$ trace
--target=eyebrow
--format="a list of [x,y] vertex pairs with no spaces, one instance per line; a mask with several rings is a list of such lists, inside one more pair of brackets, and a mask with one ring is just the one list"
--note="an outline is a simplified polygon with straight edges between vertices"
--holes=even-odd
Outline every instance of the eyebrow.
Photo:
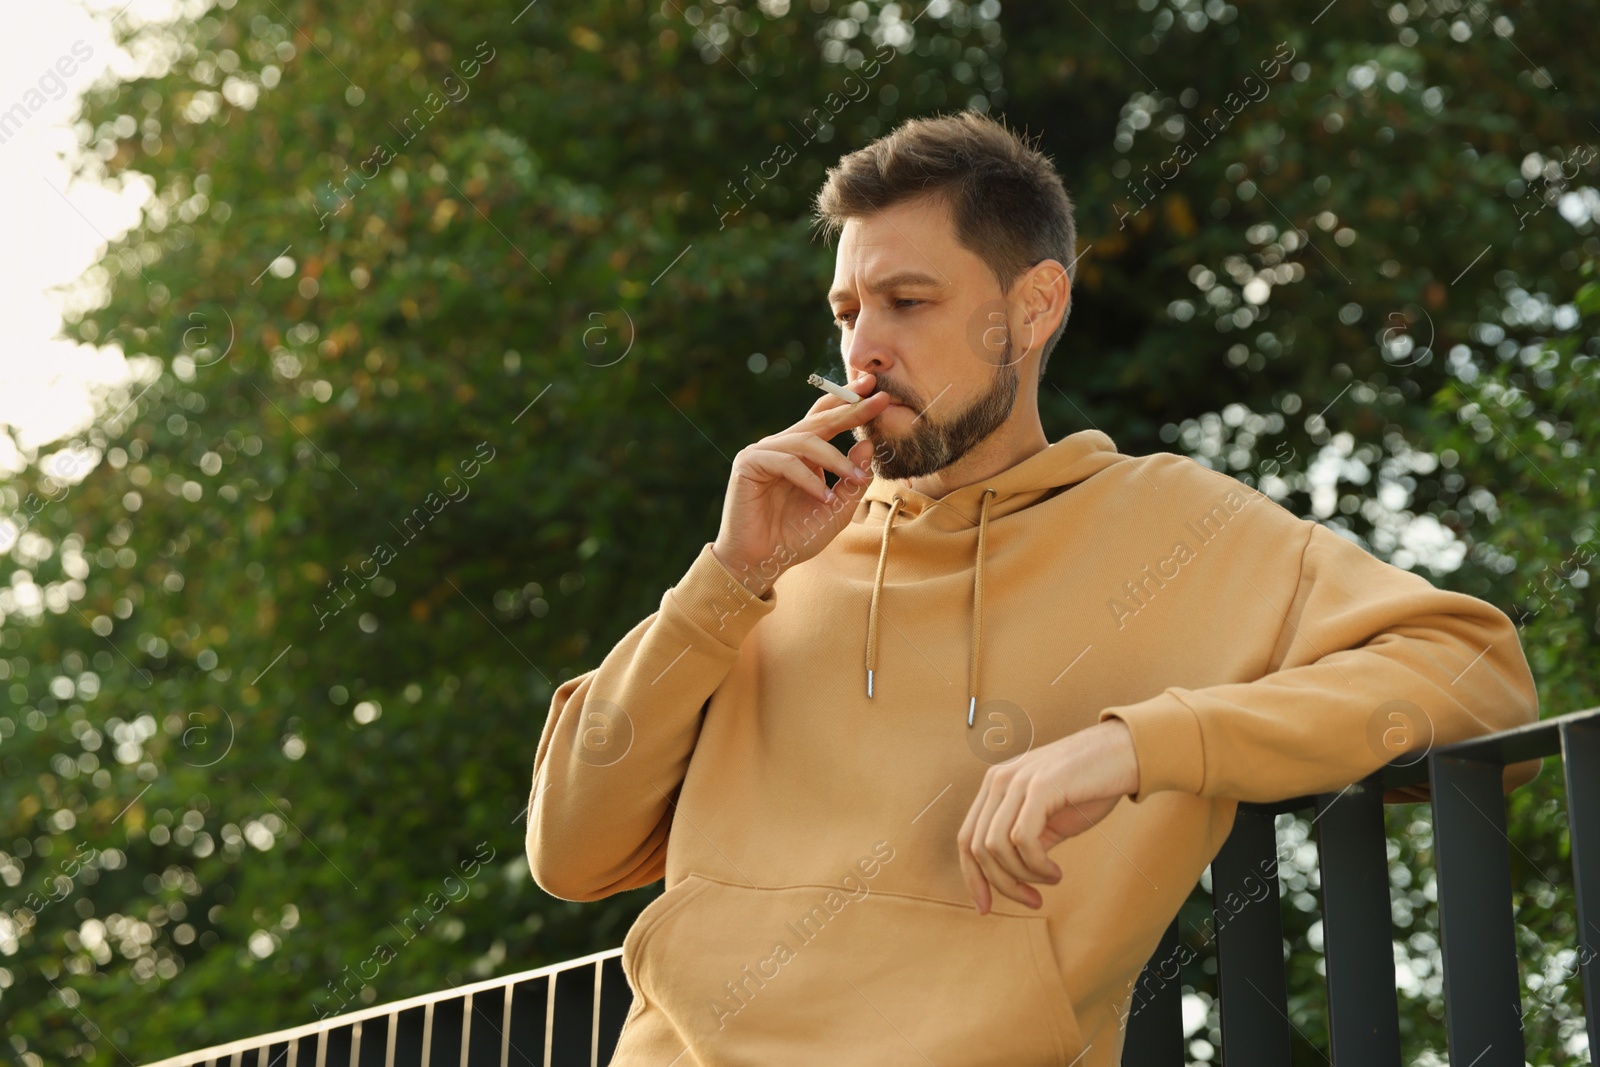
[[[870,292],[880,292],[891,289],[916,286],[927,287],[938,287],[941,283],[930,275],[914,270],[904,270],[889,275],[868,286]],[[850,290],[836,289],[829,293],[827,298],[830,306],[853,295]]]

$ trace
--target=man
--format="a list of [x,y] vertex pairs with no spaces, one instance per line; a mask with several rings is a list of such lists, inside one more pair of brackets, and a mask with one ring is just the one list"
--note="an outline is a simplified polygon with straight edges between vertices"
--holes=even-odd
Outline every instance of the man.
[[[558,686],[537,750],[526,847],[536,881],[555,897],[588,902],[665,877],[666,887],[625,936],[623,962],[635,998],[612,1063],[620,1067],[838,1064],[1117,1065],[1132,986],[1166,928],[1229,833],[1237,804],[1337,790],[1403,754],[1538,718],[1534,683],[1510,620],[1495,607],[1379,561],[1340,535],[1183,456],[1125,456],[1097,429],[1048,442],[1038,418],[1036,386],[1070,309],[1075,240],[1071,203],[1051,163],[992,119],[966,113],[909,122],[833,167],[817,201],[820,221],[840,238],[831,293],[848,382],[862,402],[824,395],[792,426],[737,453],[717,538],[596,668]],[[1508,769],[1508,788],[1532,778],[1536,763]],[[848,430],[857,442],[844,453],[829,443]]]

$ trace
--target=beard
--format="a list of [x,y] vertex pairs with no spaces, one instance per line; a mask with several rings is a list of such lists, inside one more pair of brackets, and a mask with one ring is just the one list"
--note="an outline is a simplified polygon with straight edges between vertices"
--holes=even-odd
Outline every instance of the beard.
[[893,434],[882,425],[882,415],[851,431],[857,441],[866,440],[873,442],[872,472],[891,481],[931,475],[958,461],[1005,423],[1013,408],[1020,380],[1012,354],[1012,343],[1008,335],[1003,356],[986,391],[946,421],[934,418],[916,398],[907,396],[894,384],[876,389],[887,393],[920,415],[904,435]]

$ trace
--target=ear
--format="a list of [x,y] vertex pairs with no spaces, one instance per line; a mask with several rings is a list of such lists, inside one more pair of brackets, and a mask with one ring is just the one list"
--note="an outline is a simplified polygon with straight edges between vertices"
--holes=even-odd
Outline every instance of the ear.
[[1022,325],[1030,347],[1036,342],[1041,346],[1056,330],[1067,311],[1071,297],[1071,283],[1066,270],[1056,259],[1045,259],[1034,265],[1022,278],[1021,307],[1024,315]]

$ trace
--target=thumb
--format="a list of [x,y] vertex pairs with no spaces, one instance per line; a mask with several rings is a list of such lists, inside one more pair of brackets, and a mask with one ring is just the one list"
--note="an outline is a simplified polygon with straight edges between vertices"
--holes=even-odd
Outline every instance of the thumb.
[[858,442],[847,451],[846,456],[854,465],[867,472],[869,476],[873,473],[870,465],[874,452],[874,446],[870,440],[863,440]]

